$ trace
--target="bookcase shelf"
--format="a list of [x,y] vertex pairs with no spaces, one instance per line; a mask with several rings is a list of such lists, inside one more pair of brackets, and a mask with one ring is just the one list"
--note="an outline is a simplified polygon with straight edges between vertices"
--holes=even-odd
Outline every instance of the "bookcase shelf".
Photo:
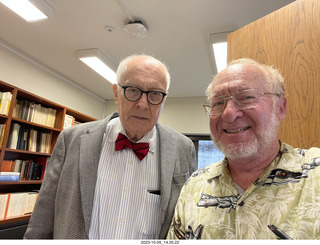
[[26,192],[30,191],[39,190],[41,186],[42,182],[42,180],[29,180],[25,181],[14,181],[0,182],[2,183],[0,186],[0,193],[7,193],[22,192]]
[[59,128],[55,128],[44,125],[39,124],[37,123],[31,122],[21,119],[13,117],[12,116],[12,121],[15,122],[22,124],[28,125],[33,127],[34,128],[42,129],[46,129],[48,130],[60,132],[62,130]]
[[30,185],[34,184],[32,185],[37,184],[42,184],[42,180],[28,180],[24,181],[11,181],[1,182],[1,185],[7,186],[12,185],[10,186],[17,185],[23,185],[27,184]]
[[[6,148],[5,150],[6,152],[6,160],[11,160],[20,159],[25,160],[30,159],[39,160],[39,158],[48,157],[49,157],[52,155],[48,153],[34,152],[23,150],[19,150]],[[1,185],[1,181],[0,183]]]
[[4,225],[5,224],[17,222],[22,221],[29,220],[31,216],[31,214],[25,214],[27,215],[15,216],[17,217],[12,217],[5,219],[0,219],[0,225]]
[[[11,100],[6,113],[0,115],[0,124],[3,125],[2,142],[0,145],[0,172],[4,161],[25,160],[36,162],[45,162],[51,155],[53,148],[60,133],[64,128],[64,126],[66,115],[73,117],[78,123],[90,122],[96,120],[96,119],[46,99],[7,83],[0,81],[0,92],[4,93],[9,91],[12,95]],[[19,147],[19,142],[16,147],[12,147],[11,143],[13,136],[14,127],[24,128],[25,132],[21,130],[24,134],[19,132],[20,141],[22,135],[24,135],[23,140],[26,140],[26,134],[29,138],[30,134],[29,131],[37,131],[38,134],[46,133],[50,135],[46,151],[38,151],[39,145],[34,151],[25,145],[23,147]],[[0,193],[28,192],[40,189],[43,180],[21,180],[19,181],[0,181]],[[18,222],[22,220],[28,220],[31,215],[30,214],[17,217],[9,217],[5,219],[0,219],[0,226],[3,224]],[[39,120],[39,113],[38,109],[42,111],[46,117]],[[49,110],[55,114],[54,119],[50,118],[49,121]],[[25,116],[26,115],[21,113],[28,113],[28,117],[22,117]],[[38,136],[36,144],[38,144],[39,138]],[[28,107],[28,111],[22,111],[22,109],[27,110]],[[27,142],[30,144],[31,140]]]

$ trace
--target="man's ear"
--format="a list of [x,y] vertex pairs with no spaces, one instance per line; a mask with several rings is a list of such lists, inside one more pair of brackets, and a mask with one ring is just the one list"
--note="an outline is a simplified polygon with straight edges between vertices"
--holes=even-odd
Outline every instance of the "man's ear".
[[287,101],[285,96],[283,94],[281,97],[280,95],[279,102],[279,109],[278,113],[279,111],[278,116],[281,121],[282,120],[285,118],[287,110],[286,109],[286,103]]
[[114,95],[115,103],[116,104],[118,104],[118,85],[117,84],[113,84],[112,87]]

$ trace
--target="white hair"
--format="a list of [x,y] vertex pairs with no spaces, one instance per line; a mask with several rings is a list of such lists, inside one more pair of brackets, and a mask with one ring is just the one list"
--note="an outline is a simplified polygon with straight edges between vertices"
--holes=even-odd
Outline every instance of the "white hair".
[[122,82],[123,78],[126,74],[128,64],[133,60],[140,57],[145,57],[152,60],[156,63],[163,67],[165,72],[166,82],[166,91],[168,91],[170,86],[170,75],[167,67],[164,63],[157,59],[149,55],[140,54],[142,55],[137,54],[133,54],[125,58],[120,62],[116,72],[117,76],[117,83]]

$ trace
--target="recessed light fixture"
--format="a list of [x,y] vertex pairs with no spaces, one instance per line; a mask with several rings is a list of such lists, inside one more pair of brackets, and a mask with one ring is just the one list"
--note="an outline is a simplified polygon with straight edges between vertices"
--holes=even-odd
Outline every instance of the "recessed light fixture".
[[227,63],[227,35],[232,32],[223,32],[221,33],[211,34],[210,37],[210,44],[212,47],[212,52],[215,66],[217,73],[218,73],[226,67]]
[[53,16],[54,10],[46,1],[42,0],[0,0],[0,2],[6,6],[17,14],[28,22],[32,22],[41,20],[46,19]]
[[78,50],[76,53],[77,58],[78,58],[92,69],[103,77],[110,82],[110,83],[115,84],[117,83],[115,69],[116,71],[116,65],[102,53],[99,49],[95,48],[94,49]]

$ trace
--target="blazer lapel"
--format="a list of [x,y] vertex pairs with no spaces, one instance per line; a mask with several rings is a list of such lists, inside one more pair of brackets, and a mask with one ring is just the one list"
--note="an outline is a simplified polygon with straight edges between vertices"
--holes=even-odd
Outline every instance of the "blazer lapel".
[[171,134],[160,125],[158,124],[160,144],[160,180],[161,192],[160,215],[160,223],[162,227],[162,223],[163,224],[171,193],[172,184],[174,172],[175,164],[175,156],[170,152],[175,152],[174,148],[176,147],[175,142],[172,138]]

